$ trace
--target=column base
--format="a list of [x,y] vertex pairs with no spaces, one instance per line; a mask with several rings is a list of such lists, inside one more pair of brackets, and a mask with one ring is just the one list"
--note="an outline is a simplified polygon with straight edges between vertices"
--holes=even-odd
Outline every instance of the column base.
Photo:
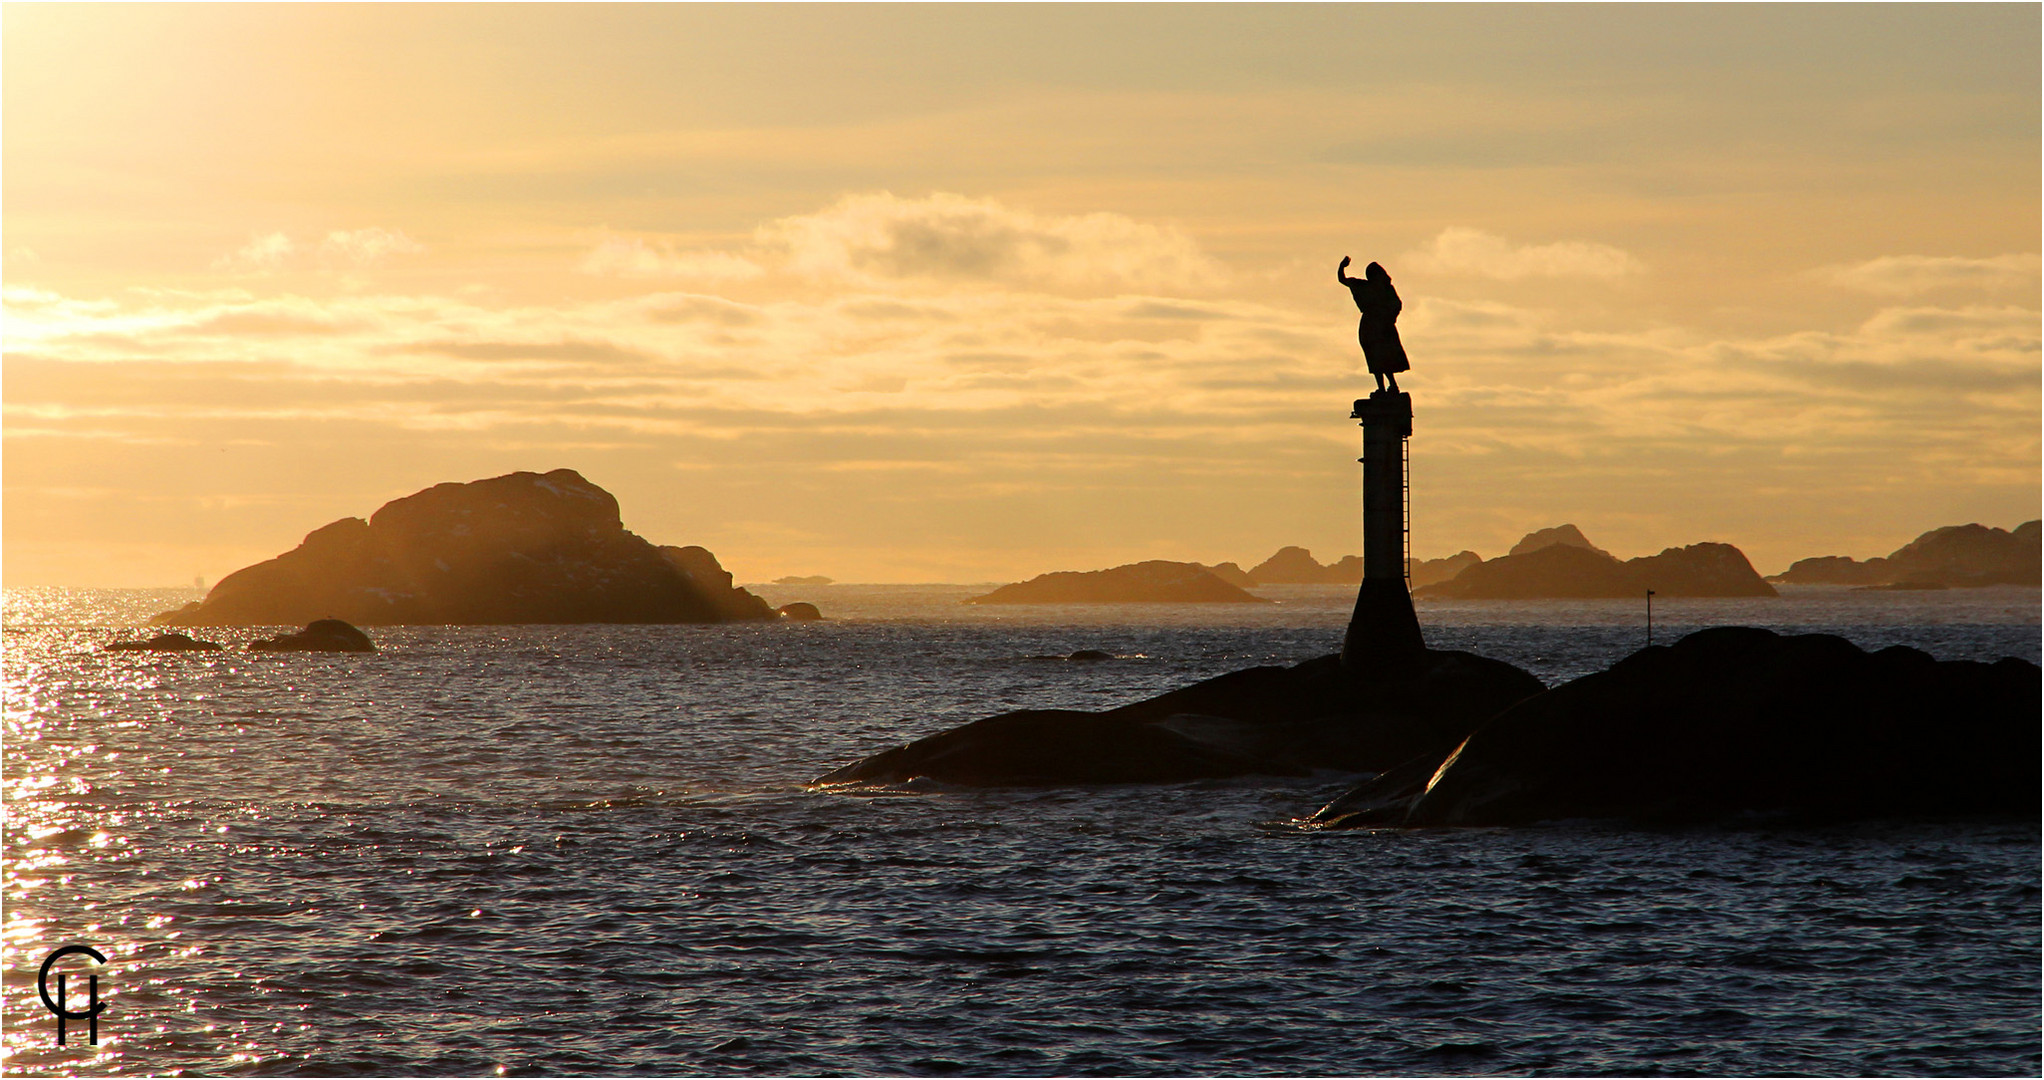
[[1366,579],[1360,584],[1353,613],[1345,635],[1341,655],[1344,666],[1355,672],[1416,660],[1426,648],[1411,598],[1402,577]]

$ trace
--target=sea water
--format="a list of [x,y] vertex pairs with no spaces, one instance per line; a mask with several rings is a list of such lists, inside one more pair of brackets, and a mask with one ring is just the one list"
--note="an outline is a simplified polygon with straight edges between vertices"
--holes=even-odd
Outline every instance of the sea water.
[[[1522,828],[1312,833],[1292,824],[1354,781],[1342,775],[1161,785],[852,796],[808,791],[805,781],[861,756],[992,712],[1025,707],[1108,708],[1241,667],[1299,661],[1337,649],[1350,589],[1268,588],[1273,605],[971,607],[969,586],[760,588],[771,602],[816,601],[830,621],[781,625],[372,628],[376,655],[106,653],[191,591],[10,590],[5,605],[4,1055],[8,1074],[693,1073],[990,1075],[1591,1073],[2028,1074],[2039,1073],[2039,838],[2037,821],[1895,821],[1810,829],[1753,821],[1675,830],[1576,822]],[[1654,640],[1719,623],[1838,633],[1870,648],[1905,642],[1947,659],[2039,658],[2039,591],[2006,587],[1911,594],[1799,588],[1776,600],[1655,600]],[[1429,642],[1507,659],[1554,683],[1603,668],[1645,643],[1643,603],[1422,603]],[[71,942],[103,951],[97,1045],[71,1020],[63,1048],[35,987],[42,958]],[[1081,648],[1115,655],[1095,664],[1060,659]],[[199,631],[237,647],[257,633]],[[83,1008],[84,976],[72,974],[68,1003]]]

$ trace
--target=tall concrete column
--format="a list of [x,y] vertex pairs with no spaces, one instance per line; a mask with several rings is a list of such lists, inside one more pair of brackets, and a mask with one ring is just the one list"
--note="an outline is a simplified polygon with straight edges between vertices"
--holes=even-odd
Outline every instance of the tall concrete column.
[[1411,395],[1381,390],[1355,402],[1351,418],[1359,420],[1363,429],[1363,475],[1364,575],[1343,644],[1343,664],[1357,669],[1396,664],[1416,657],[1425,647],[1406,582],[1406,442],[1412,431]]

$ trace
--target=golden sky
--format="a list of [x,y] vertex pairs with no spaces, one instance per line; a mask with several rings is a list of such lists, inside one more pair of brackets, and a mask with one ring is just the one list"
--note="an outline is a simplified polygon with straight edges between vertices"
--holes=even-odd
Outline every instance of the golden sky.
[[1881,555],[1928,528],[1973,520],[2006,528],[2039,515],[2039,8],[2035,5],[1139,6],[125,6],[8,4],[0,14],[0,254],[4,254],[4,572],[7,585],[178,585],[281,553],[317,526],[439,482],[570,466],[620,497],[627,527],[658,543],[708,545],[743,582],[814,573],[851,581],[992,581],[1155,558],[1253,562],[1290,543],[1328,560],[1360,549],[1352,399],[1369,390],[1336,260],[1383,261],[1407,303],[1400,327],[1412,358],[1414,554],[1499,553],[1526,531],[1567,521],[1622,557],[1710,539],[1739,544],[1763,573],[1810,554]]

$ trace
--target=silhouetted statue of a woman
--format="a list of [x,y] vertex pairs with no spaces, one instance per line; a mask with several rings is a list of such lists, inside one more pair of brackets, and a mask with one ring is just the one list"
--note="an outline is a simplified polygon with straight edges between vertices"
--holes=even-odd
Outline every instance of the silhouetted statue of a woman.
[[1351,278],[1345,273],[1351,258],[1344,256],[1337,269],[1337,281],[1348,287],[1361,314],[1358,331],[1359,340],[1369,370],[1376,378],[1378,391],[1385,391],[1388,376],[1390,392],[1399,392],[1395,374],[1409,369],[1409,363],[1394,323],[1403,307],[1388,274],[1376,261],[1368,265],[1363,278]]

